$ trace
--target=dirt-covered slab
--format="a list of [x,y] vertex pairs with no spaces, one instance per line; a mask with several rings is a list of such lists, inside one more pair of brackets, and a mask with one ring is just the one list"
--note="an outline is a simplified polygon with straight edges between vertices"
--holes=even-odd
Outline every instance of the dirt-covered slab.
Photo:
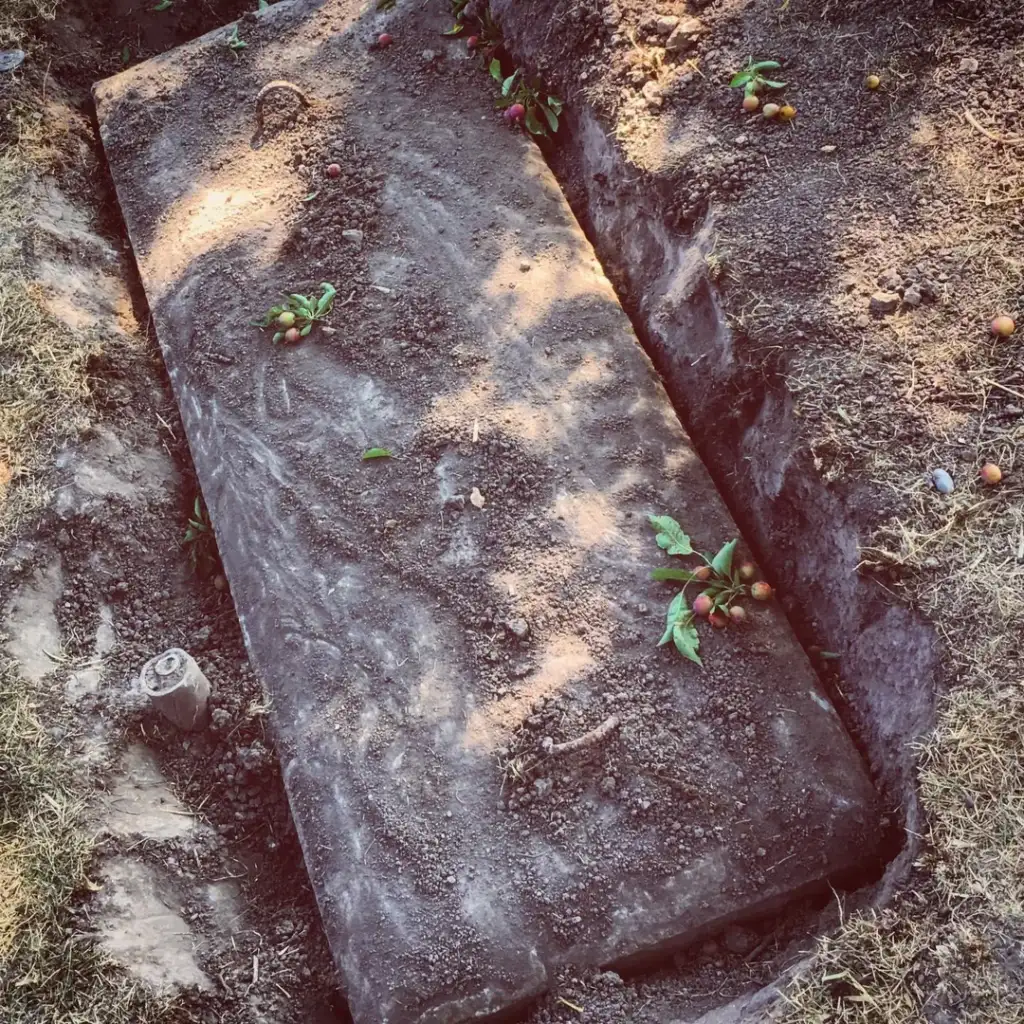
[[[499,1012],[543,990],[555,965],[612,963],[699,938],[736,918],[766,911],[872,856],[879,833],[873,791],[858,755],[777,608],[748,601],[744,628],[698,627],[703,669],[659,642],[673,588],[650,578],[652,565],[698,566],[695,555],[674,559],[655,545],[648,514],[675,515],[700,551],[717,551],[737,530],[686,437],[614,294],[537,149],[497,118],[461,43],[443,39],[433,15],[403,9],[356,18],[355,4],[282,4],[100,84],[95,91],[103,138],[243,630],[268,692],[294,817],[356,1022],[457,1021]],[[286,294],[325,295],[324,282],[337,289],[331,312],[294,345],[253,324]],[[386,26],[392,45],[373,45]]]

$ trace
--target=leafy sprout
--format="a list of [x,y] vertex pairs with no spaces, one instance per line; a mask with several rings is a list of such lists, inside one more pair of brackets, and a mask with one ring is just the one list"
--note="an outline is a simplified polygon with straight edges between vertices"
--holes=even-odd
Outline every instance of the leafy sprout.
[[321,293],[319,297],[305,295],[294,293],[287,295],[284,302],[271,307],[260,321],[252,321],[253,325],[263,328],[274,326],[280,328],[273,336],[273,342],[277,343],[284,339],[286,332],[293,327],[297,329],[300,337],[309,336],[315,322],[326,319],[333,307],[336,289],[332,284],[324,282],[320,284]]
[[768,79],[761,72],[778,70],[781,66],[779,62],[772,60],[761,61],[755,62],[751,56],[744,68],[734,76],[729,83],[731,88],[743,88],[746,95],[754,95],[766,88],[771,89],[785,88],[786,82]]
[[532,135],[547,135],[558,131],[559,117],[563,110],[563,102],[556,96],[546,93],[538,82],[528,80],[520,67],[510,75],[504,76],[499,58],[493,58],[489,66],[490,75],[501,85],[500,97],[496,105],[498,109],[506,109],[520,103],[524,109],[524,125]]
[[239,28],[237,23],[227,41],[227,45],[234,53],[236,57],[239,55],[240,51],[246,48],[248,44],[239,37]]
[[194,500],[192,512],[187,521],[187,526],[183,538],[183,545],[187,548],[190,564],[194,572],[201,576],[211,576],[218,567],[219,559],[216,542],[207,512],[201,496],[197,494]]
[[697,554],[706,565],[693,569],[663,567],[653,570],[652,579],[683,584],[667,608],[665,630],[658,645],[672,642],[681,655],[702,666],[699,654],[700,640],[695,624],[696,616],[685,594],[689,586],[695,582],[702,587],[700,593],[710,601],[710,614],[718,613],[728,617],[741,598],[752,596],[752,587],[746,582],[756,574],[752,564],[734,565],[738,539],[729,540],[713,555],[696,552],[689,537],[672,517],[651,515],[648,520],[655,531],[656,544],[668,554],[679,557]]

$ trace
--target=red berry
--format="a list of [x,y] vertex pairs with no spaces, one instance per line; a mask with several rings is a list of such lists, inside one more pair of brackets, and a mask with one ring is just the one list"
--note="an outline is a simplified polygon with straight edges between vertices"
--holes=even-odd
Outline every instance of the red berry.
[[476,49],[479,44],[479,38],[477,35],[473,35],[467,38],[467,49],[471,51]]
[[336,178],[340,176],[342,170],[340,165],[336,163],[332,163],[327,166],[326,171],[327,175],[331,178]]
[[743,624],[747,618],[746,610],[742,606],[736,605],[729,608],[729,618],[737,625]]
[[300,331],[297,327],[292,327],[284,333],[284,341],[290,344],[294,344],[300,341],[301,337]]
[[710,623],[716,628],[726,628],[730,619],[719,611],[714,611],[710,613],[709,618]]
[[756,575],[756,566],[751,562],[743,562],[740,566],[738,571],[740,578],[746,581],[753,580]]
[[386,33],[382,33],[378,38],[377,42],[377,46],[382,49],[390,46],[393,40],[390,34]]
[[711,570],[709,566],[699,566],[694,572],[694,579],[701,581],[705,581],[711,578]]
[[771,599],[773,595],[773,591],[770,585],[762,581],[752,584],[751,589],[751,595],[755,600],[762,601],[767,601]]
[[525,116],[526,111],[524,105],[520,103],[515,103],[510,106],[507,109],[504,116],[511,121],[521,121]]
[[702,617],[708,615],[711,611],[713,606],[713,602],[710,596],[702,594],[695,599],[692,606],[692,610],[695,616]]

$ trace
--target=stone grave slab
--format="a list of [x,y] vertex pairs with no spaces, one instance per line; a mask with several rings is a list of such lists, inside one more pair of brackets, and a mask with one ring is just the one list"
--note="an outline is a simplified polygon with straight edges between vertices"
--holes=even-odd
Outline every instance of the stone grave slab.
[[[700,550],[715,550],[737,530],[684,432],[611,287],[536,146],[494,115],[492,85],[461,41],[442,38],[445,13],[402,4],[384,15],[352,4],[299,2],[243,18],[233,50],[230,26],[95,86],[103,141],[250,655],[266,686],[289,798],[326,928],[356,1022],[457,1022],[509,1011],[544,990],[557,965],[610,965],[694,941],[740,917],[767,911],[873,856],[879,837],[875,796],[858,755],[776,604],[753,605],[744,629],[700,627],[703,669],[658,644],[672,588],[650,579],[650,568],[673,561],[656,547],[647,515],[675,515]],[[323,281],[338,289],[332,313],[297,344],[273,343],[270,331],[251,325],[284,293],[319,294]],[[371,45],[385,26],[395,42],[384,50]],[[559,747],[598,730],[582,750]],[[362,459],[371,448],[390,449],[392,458]]]

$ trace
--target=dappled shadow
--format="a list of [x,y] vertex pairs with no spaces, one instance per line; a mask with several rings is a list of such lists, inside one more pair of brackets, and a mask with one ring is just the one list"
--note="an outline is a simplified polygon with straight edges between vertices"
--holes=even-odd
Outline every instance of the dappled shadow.
[[[487,99],[457,73],[438,74],[422,45],[441,47],[434,16],[411,10],[394,16],[409,44],[385,53],[367,51],[382,15],[349,25],[350,6],[272,8],[226,96],[211,71],[224,72],[226,31],[97,90],[105,143],[247,644],[272,698],[289,794],[328,932],[355,1005],[399,1016],[458,1001],[463,1014],[486,1013],[543,989],[556,963],[598,964],[698,933],[733,914],[759,909],[871,851],[875,834],[871,789],[849,741],[779,613],[764,609],[755,632],[705,636],[706,671],[656,649],[664,591],[648,577],[656,553],[644,517],[653,511],[678,514],[700,549],[713,550],[735,529],[539,153],[528,141],[497,126]],[[284,292],[315,289],[319,280],[338,285],[335,314],[297,346],[277,345],[249,322]],[[281,69],[311,97],[310,110],[253,149],[250,98]],[[613,719],[605,742],[571,767],[542,760],[546,743],[570,741]],[[344,187],[322,177],[329,155],[340,154]],[[679,800],[686,800],[690,833],[672,831]],[[362,461],[362,451],[381,446],[395,457]],[[452,43],[444,60],[466,60],[464,47]],[[356,140],[365,157],[344,159]]]

